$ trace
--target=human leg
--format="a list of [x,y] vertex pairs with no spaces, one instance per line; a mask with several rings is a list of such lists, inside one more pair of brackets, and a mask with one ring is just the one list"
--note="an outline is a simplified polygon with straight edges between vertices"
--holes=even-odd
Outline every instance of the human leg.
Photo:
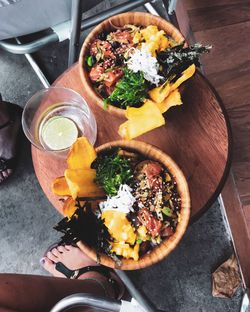
[[[99,265],[93,260],[86,255],[78,248],[70,245],[62,246],[59,245],[49,250],[46,254],[41,260],[41,263],[45,269],[55,277],[61,277],[65,278],[68,274],[72,274],[74,270],[76,273],[80,269],[84,271],[88,267],[88,271],[81,275],[81,270],[76,278],[93,278],[97,280],[102,285],[105,290],[108,297],[121,298],[126,292],[125,287],[119,277],[115,274],[113,270],[107,268]],[[99,270],[99,273],[95,272]]]
[[[0,274],[0,312],[45,312],[50,310],[58,301],[67,296],[72,294],[81,292],[84,293],[88,293],[105,297],[106,291],[101,284],[94,279],[85,279],[73,280],[61,278],[50,277],[29,275],[13,274]],[[99,278],[98,273],[93,277]]]

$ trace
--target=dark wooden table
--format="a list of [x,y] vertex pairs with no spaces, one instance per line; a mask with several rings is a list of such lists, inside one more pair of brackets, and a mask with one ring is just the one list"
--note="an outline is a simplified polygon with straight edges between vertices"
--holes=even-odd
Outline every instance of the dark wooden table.
[[[180,107],[173,108],[165,114],[166,125],[152,131],[142,136],[138,137],[138,140],[153,144],[171,156],[182,169],[188,181],[190,191],[192,207],[192,221],[196,218],[210,206],[217,197],[221,190],[225,181],[229,168],[230,160],[230,137],[227,120],[224,114],[224,110],[220,101],[211,87],[204,77],[197,72],[194,77],[190,79],[188,84],[184,91],[182,96],[184,104]],[[117,132],[118,127],[124,120],[114,116],[104,111],[90,101],[82,85],[78,71],[78,64],[75,64],[61,75],[55,82],[53,86],[70,88],[78,92],[86,99],[96,118],[98,127],[98,135],[96,147],[106,142],[115,140],[120,138]],[[33,162],[36,174],[42,188],[49,200],[60,213],[62,213],[62,204],[58,199],[51,191],[51,184],[54,178],[63,175],[66,167],[65,160],[50,153],[46,153],[32,147],[32,152]]]

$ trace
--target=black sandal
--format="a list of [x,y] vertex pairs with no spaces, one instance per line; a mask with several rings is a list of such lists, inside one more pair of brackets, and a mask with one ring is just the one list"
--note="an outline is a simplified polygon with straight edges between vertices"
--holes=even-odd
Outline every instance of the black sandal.
[[[72,270],[67,267],[61,262],[57,262],[56,264],[55,262],[55,269],[59,272],[63,274],[66,278],[71,279],[77,279],[83,274],[89,272],[96,272],[104,276],[112,287],[115,295],[115,298],[119,300],[120,299],[126,294],[126,289],[119,277],[113,272],[113,270],[107,267],[101,265],[93,266],[87,266],[79,269],[73,270]],[[60,244],[61,240],[50,245],[45,252],[43,257],[46,257],[48,252],[55,248],[56,248],[62,244]],[[79,248],[76,244],[72,244],[72,246]]]
[[[9,120],[0,126],[0,131],[10,126],[13,126],[18,120],[17,129],[17,136],[18,136],[21,124],[21,118],[22,110],[18,105],[4,102],[2,101],[1,94],[0,96],[0,103],[6,103],[9,117]],[[13,171],[15,169],[17,160],[15,155],[14,157],[7,159],[3,157],[0,157],[0,173],[5,172],[3,171],[9,170]],[[8,176],[0,181],[1,183],[5,180],[10,176],[12,172],[8,175]],[[18,141],[17,138],[15,138],[16,142],[14,144],[18,145]]]
[[5,170],[9,169],[13,170],[15,168],[16,164],[16,158],[7,159],[0,157],[0,171],[7,171]]
[[125,287],[121,287],[117,280],[113,278],[112,278],[110,269],[106,267],[102,266],[87,266],[76,270],[72,270],[66,267],[63,263],[59,262],[58,261],[55,265],[55,269],[64,275],[69,279],[77,279],[83,274],[89,272],[96,272],[102,275],[107,279],[108,283],[112,286],[115,296],[116,299],[121,299],[123,296],[125,291]]

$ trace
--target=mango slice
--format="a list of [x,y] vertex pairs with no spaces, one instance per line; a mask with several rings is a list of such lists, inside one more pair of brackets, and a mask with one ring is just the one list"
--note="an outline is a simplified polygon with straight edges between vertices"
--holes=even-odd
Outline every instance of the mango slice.
[[185,81],[194,75],[196,68],[194,64],[190,65],[187,69],[183,71],[181,76],[175,83],[171,84],[170,91],[170,92],[176,89]]
[[69,170],[70,169],[79,169],[90,168],[91,164],[95,160],[97,155],[96,154],[94,147],[91,145],[86,137],[81,137],[77,139],[77,140],[72,146],[68,155],[67,162]]
[[194,63],[187,68],[187,69],[183,71],[181,76],[177,81],[172,84],[166,82],[162,85],[153,89],[152,89],[148,92],[151,99],[158,104],[158,103],[162,103],[168,96],[171,92],[178,88],[181,84],[192,76],[195,72],[196,67],[195,67]]
[[156,104],[159,109],[160,109],[161,113],[165,113],[170,107],[178,105],[180,105],[184,102],[182,102],[180,93],[178,89],[176,89],[170,93],[166,99],[160,103]]
[[69,197],[64,203],[63,210],[63,215],[68,217],[69,219],[73,215],[76,210],[77,209],[75,200],[73,198]]
[[93,169],[87,168],[85,169],[66,169],[65,172],[65,178],[69,187],[72,198],[75,199],[78,197],[95,197],[102,196],[104,195],[103,190],[95,183],[96,171]]
[[165,35],[166,34],[163,30],[159,30],[157,26],[151,25],[149,26],[148,26],[144,29],[140,30],[140,33],[143,38],[145,42],[142,43],[142,48],[149,52],[152,56],[156,57],[156,51],[160,51],[164,50],[170,46],[170,43],[168,39]]
[[128,220],[125,213],[113,210],[104,210],[102,213],[102,218],[112,237],[118,242],[125,242],[133,245],[134,244],[136,239],[136,235],[133,228],[131,224]]
[[130,247],[130,245],[125,243],[118,243],[114,242],[116,243],[111,243],[112,248],[111,251],[115,253],[117,255],[119,255],[127,259],[131,258],[136,261],[138,261],[139,257],[139,244],[137,244],[133,247]]
[[168,83],[164,83],[164,84],[160,86],[153,89],[152,89],[148,92],[150,97],[153,101],[157,103],[161,103],[168,95],[170,92],[170,84]]
[[165,124],[165,120],[161,113],[159,109],[154,102],[148,100],[139,108],[128,107],[126,113],[127,119],[129,120],[120,125],[118,132],[120,136],[124,139],[130,140],[147,132],[161,126]]
[[70,196],[71,194],[71,193],[66,180],[64,176],[63,176],[55,179],[52,183],[52,191],[55,195],[64,196]]

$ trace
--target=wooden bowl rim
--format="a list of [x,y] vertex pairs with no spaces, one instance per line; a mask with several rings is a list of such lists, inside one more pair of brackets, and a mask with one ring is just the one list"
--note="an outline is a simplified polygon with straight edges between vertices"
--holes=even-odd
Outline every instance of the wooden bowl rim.
[[115,15],[105,20],[94,28],[92,30],[88,35],[85,40],[81,48],[79,58],[79,67],[80,77],[84,87],[86,93],[88,93],[94,101],[93,102],[101,108],[106,111],[110,113],[119,117],[125,117],[125,109],[119,108],[109,104],[107,109],[104,109],[103,98],[99,95],[97,93],[94,89],[87,72],[84,68],[86,67],[84,63],[85,57],[90,45],[96,37],[99,32],[111,21],[115,20],[118,18],[128,18],[132,16],[140,18],[147,16],[153,19],[152,25],[155,25],[156,20],[160,25],[160,22],[166,25],[166,28],[172,29],[179,38],[178,42],[180,43],[185,41],[185,39],[179,30],[173,25],[167,21],[163,18],[149,13],[141,12],[128,12]]
[[[109,257],[107,255],[101,254],[100,259],[100,264],[113,268],[116,268],[122,270],[133,270],[147,267],[160,261],[171,253],[178,244],[183,236],[187,228],[190,216],[191,203],[188,185],[183,173],[176,163],[174,162],[172,158],[153,145],[139,141],[127,141],[119,140],[103,144],[96,149],[97,153],[115,147],[120,147],[137,152],[149,158],[150,159],[158,161],[166,167],[174,177],[176,180],[178,189],[182,202],[180,215],[181,219],[177,226],[176,232],[168,239],[163,240],[160,245],[154,248],[150,253],[143,256],[137,261],[130,259],[123,259],[121,266],[118,267],[114,261]],[[77,243],[80,249],[91,258],[96,261],[97,259],[96,251],[81,241]]]

